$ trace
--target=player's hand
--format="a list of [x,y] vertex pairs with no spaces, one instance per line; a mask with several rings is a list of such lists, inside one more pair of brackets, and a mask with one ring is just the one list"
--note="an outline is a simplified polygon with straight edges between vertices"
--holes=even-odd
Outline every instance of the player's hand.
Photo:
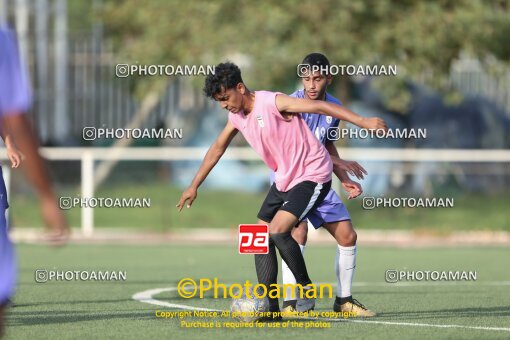
[[384,120],[380,118],[376,117],[371,117],[373,118],[363,118],[362,125],[361,123],[360,127],[371,130],[377,130],[381,129],[385,131],[389,130]]
[[368,174],[366,170],[358,163],[355,161],[349,161],[334,157],[331,157],[332,160],[335,166],[345,171],[349,174],[356,177],[361,180],[364,179],[364,175]]
[[186,203],[187,200],[188,202],[186,206],[189,209],[196,198],[197,196],[197,190],[192,187],[187,188],[182,194],[178,204],[176,206],[179,211],[181,211],[183,207]]
[[20,165],[24,158],[23,154],[17,149],[14,147],[7,147],[6,152],[7,150],[7,155],[11,163],[12,168],[16,168]]
[[342,185],[344,188],[349,194],[348,199],[353,199],[357,197],[363,193],[362,188],[360,184],[351,180],[347,180],[342,182]]
[[50,197],[48,198],[43,198],[41,201],[41,210],[43,218],[48,229],[48,231],[44,237],[44,241],[54,246],[60,246],[66,244],[69,238],[70,230],[67,221],[63,213],[57,204],[56,200]]

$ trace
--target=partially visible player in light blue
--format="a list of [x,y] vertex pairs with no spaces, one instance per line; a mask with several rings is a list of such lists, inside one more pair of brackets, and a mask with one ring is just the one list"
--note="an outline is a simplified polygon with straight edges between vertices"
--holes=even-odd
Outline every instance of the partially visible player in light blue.
[[[0,30],[0,122],[8,115],[26,111],[30,104],[30,93],[26,84],[23,84],[23,78],[18,75],[20,68],[15,44],[13,44],[14,32],[6,30]],[[0,281],[0,335],[2,334],[3,324],[3,310],[14,293],[15,279],[15,270],[16,272],[13,244],[9,241],[6,218],[6,211],[9,206],[7,196],[6,188],[1,167],[0,168]],[[21,160],[21,155],[15,147],[10,136],[3,125],[0,124],[0,134],[5,144],[8,156],[11,160],[13,168],[17,167]]]
[[[48,235],[48,240],[54,244],[61,244],[68,238],[68,223],[59,208],[43,161],[38,152],[38,144],[31,127],[24,114],[28,111],[31,105],[31,93],[27,75],[20,59],[14,31],[0,25],[0,135],[5,143],[7,154],[14,168],[20,164],[22,157],[21,151],[25,157],[25,169],[27,176],[39,195],[42,214],[46,223],[52,230],[52,234]],[[0,178],[0,338],[3,333],[3,317],[6,306],[14,293],[16,269],[13,246],[8,236],[5,212],[9,205],[3,175]]]
[[[357,235],[352,225],[350,216],[345,206],[335,191],[331,189],[324,200],[315,211],[306,216],[316,230],[323,226],[336,239],[338,246],[336,260],[337,296],[333,306],[334,311],[339,312],[349,311],[360,317],[368,317],[376,315],[352,297],[351,291],[356,259],[356,243]],[[349,194],[348,199],[353,199],[362,193],[361,186],[349,178],[348,173],[362,180],[366,171],[356,162],[348,161],[340,159],[339,155],[332,141],[328,139],[328,128],[338,128],[340,121],[332,117],[311,113],[301,113],[302,117],[319,141],[324,144],[330,155],[334,165],[334,173],[340,180],[344,188]],[[297,91],[290,95],[292,97],[326,101],[341,105],[341,102],[326,91],[332,80],[331,75],[316,73],[301,78],[305,89]],[[293,229],[292,235],[304,253],[307,236],[307,223],[305,219]],[[288,289],[282,311],[304,311],[310,307],[300,306],[300,300],[296,301],[290,294],[293,293]],[[325,56],[319,53],[312,53],[304,58],[302,64],[308,65],[329,66],[329,62]],[[283,284],[295,284],[296,280],[286,264],[282,259]],[[271,174],[271,181],[274,181],[274,174]]]

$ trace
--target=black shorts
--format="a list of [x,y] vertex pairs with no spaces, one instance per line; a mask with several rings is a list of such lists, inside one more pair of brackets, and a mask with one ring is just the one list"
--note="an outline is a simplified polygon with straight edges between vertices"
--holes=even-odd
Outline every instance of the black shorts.
[[263,203],[257,216],[261,220],[270,223],[278,211],[281,210],[289,212],[298,218],[298,221],[302,221],[308,213],[317,207],[325,198],[331,187],[331,181],[321,184],[310,181],[304,181],[294,186],[293,188],[286,192],[282,192],[277,189],[274,183],[271,187]]

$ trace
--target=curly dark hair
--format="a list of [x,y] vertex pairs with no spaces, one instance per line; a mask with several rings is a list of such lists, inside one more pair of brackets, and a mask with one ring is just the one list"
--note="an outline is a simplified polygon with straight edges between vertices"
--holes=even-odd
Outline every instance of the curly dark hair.
[[225,90],[233,88],[238,84],[243,82],[241,75],[241,72],[238,66],[231,62],[227,62],[216,65],[214,74],[210,74],[206,77],[204,86],[203,91],[206,96],[214,99],[214,96],[221,92],[223,88]]

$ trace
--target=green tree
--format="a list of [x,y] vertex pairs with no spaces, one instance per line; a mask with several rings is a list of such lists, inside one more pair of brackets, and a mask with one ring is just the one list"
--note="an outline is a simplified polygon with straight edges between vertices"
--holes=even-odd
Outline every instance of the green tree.
[[213,64],[236,55],[244,56],[248,62],[243,69],[243,78],[257,88],[285,90],[290,85],[296,66],[307,52],[318,51],[327,54],[333,64],[397,64],[399,78],[387,77],[378,80],[390,96],[398,99],[400,85],[403,80],[421,77],[425,73],[432,74],[427,85],[437,88],[444,87],[450,64],[462,52],[481,58],[493,56],[507,63],[510,58],[510,9],[508,1],[454,0],[422,1],[400,0],[359,1],[345,0],[305,0],[251,1],[245,0],[191,1],[163,0],[141,1],[106,1],[99,15],[105,26],[107,35],[115,41],[120,58],[146,63],[169,64],[202,63]]

